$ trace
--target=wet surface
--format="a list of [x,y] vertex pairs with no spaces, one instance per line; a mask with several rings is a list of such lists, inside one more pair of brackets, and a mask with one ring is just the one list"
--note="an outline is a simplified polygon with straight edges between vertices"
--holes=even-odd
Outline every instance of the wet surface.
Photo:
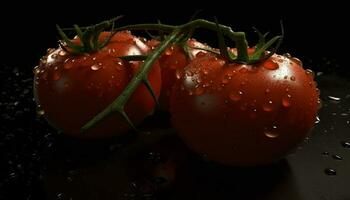
[[1,91],[0,108],[1,112],[0,139],[0,199],[35,199],[84,200],[97,199],[101,200],[116,199],[226,199],[230,197],[238,199],[285,199],[302,200],[325,199],[349,199],[350,169],[350,80],[328,73],[316,73],[316,79],[321,90],[322,108],[311,135],[293,152],[285,159],[268,166],[247,168],[221,166],[207,161],[202,157],[192,154],[175,135],[169,124],[169,114],[159,113],[153,118],[147,119],[143,126],[143,130],[152,130],[150,134],[144,133],[137,137],[133,135],[102,141],[80,141],[57,134],[37,113],[32,93],[33,75],[30,69],[25,70],[3,65],[0,72],[1,80]]

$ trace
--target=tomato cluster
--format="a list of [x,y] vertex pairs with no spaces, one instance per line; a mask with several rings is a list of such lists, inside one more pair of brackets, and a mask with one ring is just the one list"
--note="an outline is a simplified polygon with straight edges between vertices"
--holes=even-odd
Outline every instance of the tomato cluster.
[[[170,112],[172,125],[186,144],[194,151],[205,156],[210,160],[229,165],[253,165],[270,163],[282,157],[304,138],[309,132],[315,121],[319,105],[319,94],[312,72],[304,69],[301,62],[288,54],[271,56],[253,63],[233,62],[214,50],[206,51],[211,48],[193,39],[188,39],[185,43],[174,44],[166,49],[154,63],[147,77],[154,92],[153,97],[146,84],[140,84],[125,105],[125,112],[136,126],[155,109],[154,98],[159,98],[162,109]],[[83,125],[109,105],[120,95],[140,69],[144,61],[136,61],[125,60],[119,57],[126,56],[148,55],[162,42],[158,40],[147,41],[133,35],[128,31],[121,31],[112,35],[108,32],[99,33],[98,42],[103,42],[109,37],[109,42],[96,51],[85,53],[76,53],[66,46],[51,50],[40,60],[40,64],[35,69],[35,94],[36,100],[45,117],[54,127],[71,136],[82,138],[103,138],[123,134],[131,129],[119,113],[112,113],[83,134],[79,131]],[[78,38],[71,41],[74,45],[84,42]],[[237,49],[230,49],[231,54],[237,54]],[[256,50],[251,48],[246,51],[251,54]]]

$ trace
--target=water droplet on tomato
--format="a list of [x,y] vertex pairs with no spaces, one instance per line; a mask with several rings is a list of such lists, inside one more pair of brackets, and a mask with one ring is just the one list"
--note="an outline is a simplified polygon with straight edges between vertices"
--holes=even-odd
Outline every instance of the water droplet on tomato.
[[194,90],[195,95],[197,95],[198,96],[203,94],[205,90],[204,88],[199,86],[200,87],[195,88],[195,92]]
[[250,112],[250,117],[251,119],[255,119],[257,116],[257,109],[253,109],[251,113]]
[[342,141],[341,144],[343,148],[345,148],[350,149],[350,142]]
[[268,94],[270,91],[270,89],[268,88],[265,90],[265,94]]
[[53,48],[48,48],[47,50],[47,54],[50,54],[54,51],[56,50]]
[[296,80],[295,76],[291,76],[290,79],[291,81],[295,81]]
[[42,109],[41,105],[37,105],[36,112],[38,117],[39,116],[43,116],[45,113],[46,112]]
[[273,126],[270,128],[265,128],[264,132],[265,136],[269,137],[270,138],[275,138],[279,136],[278,132],[275,130],[277,130],[277,126],[273,125],[275,126]]
[[282,98],[282,105],[285,107],[290,107],[291,105],[291,96],[292,95],[288,94]]
[[334,154],[333,156],[332,154],[332,158],[335,160],[336,160],[340,161],[343,160],[343,157],[339,155]]
[[64,56],[68,53],[66,51],[62,50],[61,49],[58,53],[59,56]]
[[33,72],[36,76],[37,75],[40,73],[40,69],[39,66],[35,66],[33,70]]
[[336,170],[335,170],[331,168],[326,168],[324,171],[326,175],[333,176],[335,176],[337,174]]
[[263,67],[270,70],[275,70],[279,68],[279,66],[275,61],[271,60],[268,60],[263,63]]
[[300,66],[303,66],[303,64],[301,60],[295,57],[289,59],[292,60],[292,61]]
[[309,76],[311,76],[313,79],[315,75],[314,73],[311,69],[306,69],[305,73]]
[[264,104],[263,103],[262,109],[267,112],[269,112],[273,111],[273,103],[270,99],[269,101]]
[[249,70],[247,68],[243,67],[238,71],[241,73],[245,73]]
[[229,98],[233,101],[237,101],[241,100],[243,93],[242,91],[237,91],[239,92],[236,91],[234,92],[232,92],[229,96]]
[[208,75],[206,74],[210,74],[209,73],[208,69],[204,68],[203,67],[203,71],[202,69],[203,74]]
[[187,72],[186,70],[186,75],[189,76],[193,76],[193,72],[189,70]]
[[182,74],[181,70],[177,69],[176,68],[175,75],[177,79],[181,79],[182,75]]
[[95,57],[93,57],[92,60],[94,61],[98,58]]
[[64,85],[65,88],[68,88],[69,87],[69,83],[67,82],[65,82]]
[[164,55],[171,55],[172,53],[171,49],[169,48],[167,49],[166,49],[164,53],[166,54]]
[[290,53],[284,53],[283,56],[289,58],[291,58],[292,57]]
[[287,92],[289,92],[290,91],[288,87],[284,90]]
[[90,68],[95,71],[99,70],[101,67],[100,65],[96,64],[95,64],[90,67]]
[[222,84],[226,84],[230,81],[229,80],[225,78],[222,80]]
[[246,102],[244,103],[240,106],[241,111],[242,110],[246,110],[248,106],[248,103]]
[[57,70],[53,71],[52,79],[55,81],[59,80],[61,77],[61,72]]

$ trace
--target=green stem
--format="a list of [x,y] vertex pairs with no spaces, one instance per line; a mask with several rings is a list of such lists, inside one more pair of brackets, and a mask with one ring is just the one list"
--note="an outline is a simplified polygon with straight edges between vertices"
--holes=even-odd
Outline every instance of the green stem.
[[[140,24],[124,26],[119,28],[115,29],[116,31],[123,30],[161,30],[165,32],[171,32],[177,29],[180,29],[184,31],[184,32],[192,30],[199,28],[203,28],[208,29],[213,31],[217,31],[217,27],[216,23],[201,19],[196,19],[198,20],[191,21],[183,25],[178,26],[174,26],[161,24]],[[235,42],[236,43],[237,53],[237,61],[240,62],[248,62],[249,58],[247,51],[248,45],[244,32],[234,32],[230,27],[223,25],[219,24],[219,26],[223,33],[225,35]]]
[[101,112],[88,122],[82,127],[82,131],[86,131],[92,127],[107,116],[115,112],[117,112],[123,115],[123,117],[126,117],[126,120],[130,122],[125,114],[124,107],[129,99],[133,93],[141,83],[147,80],[147,75],[153,64],[156,60],[168,46],[178,39],[177,38],[181,36],[181,30],[177,29],[168,36],[165,40],[161,42],[157,49],[150,54],[148,56],[138,73],[134,76],[130,82],[119,96],[108,106]]

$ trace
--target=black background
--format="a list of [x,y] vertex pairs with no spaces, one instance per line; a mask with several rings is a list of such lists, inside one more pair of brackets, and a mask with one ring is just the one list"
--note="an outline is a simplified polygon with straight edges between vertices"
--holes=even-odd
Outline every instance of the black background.
[[[270,31],[270,36],[280,34],[280,20],[284,22],[285,32],[285,39],[280,51],[282,53],[288,52],[304,60],[311,59],[317,63],[307,67],[315,69],[320,68],[322,64],[324,58],[337,60],[336,65],[346,60],[347,51],[341,48],[347,49],[348,35],[346,28],[348,26],[346,6],[336,2],[317,2],[317,4],[295,1],[267,2],[244,2],[234,1],[227,3],[219,1],[204,3],[174,1],[144,2],[140,3],[135,1],[125,2],[75,2],[54,1],[39,3],[29,3],[11,2],[7,5],[2,7],[1,18],[2,50],[6,53],[1,55],[5,57],[4,63],[27,68],[32,68],[49,47],[56,47],[58,38],[55,23],[63,27],[70,27],[74,24],[89,25],[120,15],[126,16],[120,20],[120,24],[143,23],[154,23],[159,19],[162,23],[175,24],[184,24],[198,10],[203,10],[197,17],[213,20],[214,16],[223,24],[231,26],[234,30],[247,32],[250,45],[254,45],[256,38],[251,27],[254,26],[263,32]],[[216,46],[216,35],[209,32],[202,31],[196,35],[201,40]]]
[[[243,2],[234,1],[227,3],[217,1],[204,3],[172,1],[154,2],[77,2],[51,1],[38,3],[10,2],[0,7],[1,37],[0,74],[5,76],[12,75],[28,78],[32,76],[31,71],[45,53],[47,48],[56,48],[58,38],[55,24],[65,27],[70,27],[74,24],[89,25],[120,15],[125,15],[120,21],[121,25],[136,23],[155,23],[159,19],[162,23],[173,24],[184,24],[198,10],[203,10],[197,17],[212,20],[216,16],[220,23],[231,26],[235,31],[246,31],[251,45],[257,40],[252,29],[253,25],[263,32],[270,31],[272,35],[280,34],[280,20],[284,20],[285,38],[279,53],[288,52],[302,60],[307,68],[327,74],[336,74],[336,79],[332,78],[322,81],[324,99],[329,95],[337,94],[345,98],[347,90],[343,90],[344,83],[348,85],[350,72],[348,65],[349,31],[345,31],[349,27],[347,7],[336,2],[312,3],[291,1],[271,2]],[[329,103],[329,108],[321,113],[321,124],[314,130],[318,134],[335,127],[338,133],[316,137],[299,155],[288,159],[288,168],[283,164],[271,168],[233,172],[232,169],[220,168],[213,173],[208,167],[198,171],[196,162],[190,167],[195,175],[210,177],[205,181],[217,180],[217,182],[224,180],[222,198],[229,192],[231,182],[226,183],[228,175],[232,181],[236,178],[244,182],[233,181],[233,185],[243,190],[238,193],[237,199],[243,199],[246,192],[257,191],[256,199],[270,199],[264,190],[277,183],[279,189],[271,199],[278,199],[282,196],[288,199],[333,199],[332,197],[345,200],[349,198],[346,187],[349,183],[349,177],[343,177],[342,174],[349,174],[349,149],[344,150],[344,162],[340,164],[330,158],[335,151],[342,152],[340,142],[349,138],[346,132],[349,126],[335,126],[336,122],[344,124],[347,119],[341,118],[328,119],[332,112],[339,112],[339,104]],[[42,121],[35,120],[35,104],[30,100],[21,99],[19,105],[28,104],[32,111],[11,124],[8,119],[1,127],[0,141],[1,153],[0,166],[5,168],[0,173],[0,178],[5,177],[6,181],[0,180],[0,187],[8,183],[13,185],[4,188],[12,195],[8,199],[18,195],[22,199],[45,199],[45,193],[37,180],[45,169],[47,160],[62,159],[66,149],[58,147],[69,140],[55,137],[52,130]],[[32,82],[24,82],[18,85],[10,85],[21,81],[0,77],[2,81],[0,86],[2,90],[10,91],[20,87],[26,88]],[[216,35],[208,31],[198,31],[195,37],[216,47]],[[323,172],[324,168],[336,166],[341,178],[330,180]],[[16,178],[11,179],[12,165],[17,166],[20,163],[23,170],[15,170]],[[325,159],[321,157],[322,151],[329,151],[330,155]],[[202,183],[207,187],[220,187],[215,183]],[[12,129],[23,127],[8,139]],[[16,110],[7,109],[4,113],[10,115]],[[349,108],[349,98],[341,106]],[[108,179],[108,174],[98,180]],[[94,159],[100,155],[88,155]],[[71,142],[68,147],[74,146],[75,142]],[[294,192],[299,190],[301,196]],[[3,197],[0,188],[0,199]],[[83,146],[84,150],[90,149]],[[295,178],[297,183],[292,183]]]

